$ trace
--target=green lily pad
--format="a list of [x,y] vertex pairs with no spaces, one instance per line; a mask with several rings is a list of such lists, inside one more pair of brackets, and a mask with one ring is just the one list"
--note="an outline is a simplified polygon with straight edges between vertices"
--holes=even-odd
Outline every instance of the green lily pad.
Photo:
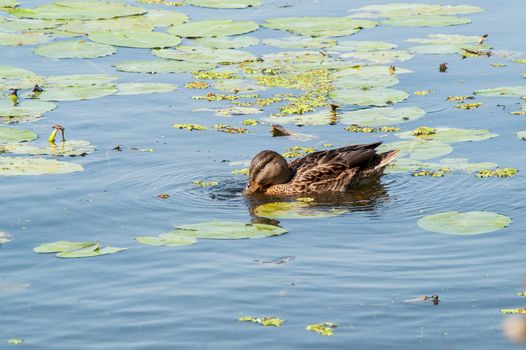
[[166,33],[158,32],[125,30],[121,31],[111,31],[92,32],[88,34],[88,38],[93,41],[98,43],[118,46],[138,48],[162,48],[176,46],[181,42],[181,39],[175,36]]
[[308,37],[290,36],[279,39],[266,39],[262,41],[264,45],[290,49],[299,49],[304,48],[317,49],[321,49],[335,46],[338,42],[334,39],[321,38],[313,37]]
[[488,45],[470,44],[465,44],[461,43],[459,44],[432,44],[412,47],[408,48],[408,51],[414,54],[430,54],[434,55],[457,54],[461,54],[463,50],[469,50],[474,51],[487,50],[492,47]]
[[96,150],[89,142],[81,140],[68,140],[68,141],[57,143],[47,143],[46,145],[40,146],[34,145],[30,143],[11,143],[4,145],[0,145],[0,153],[9,153],[29,155],[50,155],[58,157],[67,156],[73,157],[76,156],[84,156]]
[[159,246],[182,246],[191,245],[197,242],[197,239],[192,237],[179,236],[177,233],[165,233],[167,234],[162,234],[158,236],[146,236],[136,237],[136,241],[142,244],[148,245]]
[[74,40],[70,41],[60,41],[40,46],[34,49],[35,53],[41,56],[52,58],[95,58],[102,57],[114,54],[116,50],[113,46],[95,43],[83,40]]
[[485,10],[480,7],[468,5],[457,5],[455,6],[449,5],[427,4],[411,3],[389,3],[391,4],[371,5],[363,7],[353,11],[359,12],[352,15],[353,18],[370,18],[401,17],[414,17],[434,15],[449,15],[466,14],[482,12]]
[[87,34],[95,32],[110,31],[136,31],[149,32],[154,29],[154,24],[145,16],[133,16],[129,17],[122,17],[109,19],[84,21],[78,20],[71,20],[66,22],[60,26],[61,30],[78,34]]
[[36,253],[56,253],[65,251],[69,251],[81,249],[89,247],[94,245],[94,242],[79,242],[61,241],[49,243],[42,244],[32,250]]
[[[38,136],[37,134],[29,130],[23,130],[19,129],[9,128],[0,127],[0,143],[22,142],[31,141],[37,138]],[[1,145],[0,148],[1,150]]]
[[350,89],[369,90],[375,88],[383,88],[393,86],[399,83],[399,80],[395,76],[387,75],[368,76],[356,75],[349,75],[347,76],[342,76],[337,78],[332,81],[332,85],[337,89]]
[[[116,93],[117,89],[114,84],[102,84],[98,85],[70,86],[44,88],[44,91],[35,98],[46,101],[72,101],[92,99],[100,98],[106,96]],[[32,93],[27,93],[26,97],[33,97]]]
[[83,171],[83,167],[79,164],[41,158],[3,157],[0,157],[0,176],[38,175],[62,174],[74,172]]
[[404,141],[385,144],[381,145],[378,149],[379,152],[384,152],[389,150],[398,149],[401,151],[400,156],[408,155],[410,159],[425,160],[435,158],[451,153],[454,149],[449,144],[436,141],[418,140],[413,140],[409,141]]
[[114,65],[119,71],[141,73],[148,73],[152,74],[157,73],[189,73],[197,71],[207,70],[215,67],[215,64],[208,63],[184,61],[170,60],[163,60],[160,59],[156,60],[130,61],[122,62]]
[[0,121],[7,123],[11,123],[32,121],[39,118],[46,113],[56,108],[56,103],[34,100],[22,100],[17,106],[13,106],[12,102],[7,100],[0,100]]
[[223,240],[255,238],[261,238],[281,235],[287,233],[287,230],[277,226],[262,224],[248,224],[240,222],[226,222],[218,221],[212,222],[179,226],[175,234],[179,236],[206,239],[216,239]]
[[264,26],[271,29],[284,30],[300,35],[318,37],[326,37],[345,36],[354,34],[365,28],[371,28],[377,26],[377,22],[366,20],[357,20],[345,17],[284,17],[265,20]]
[[[384,65],[356,65],[343,69],[337,72],[333,73],[333,77],[337,78],[344,77],[356,76],[367,77],[371,79],[376,79],[377,76],[391,76],[390,71],[390,66]],[[396,75],[410,73],[413,71],[400,67],[396,67]]]
[[156,56],[161,58],[202,63],[239,63],[239,62],[255,60],[257,58],[252,53],[244,51],[231,49],[216,49],[201,47],[181,46],[176,49],[168,49],[152,50],[152,53]]
[[138,7],[118,2],[109,2],[86,0],[70,0],[66,1],[58,1],[51,4],[41,5],[34,8],[17,8],[9,11],[10,14],[18,17],[42,19],[69,19],[88,20],[105,19],[143,14],[147,12],[145,9]]
[[66,258],[80,258],[97,256],[111,254],[126,250],[126,248],[107,247],[101,248],[99,242],[81,242],[59,241],[57,242],[42,244],[32,250],[35,252],[40,254],[55,253],[57,257]]
[[364,51],[382,51],[389,50],[393,49],[397,47],[397,45],[391,43],[374,41],[339,41],[337,45],[330,48],[330,51],[342,51],[346,52],[357,51],[361,52]]
[[257,206],[254,210],[254,215],[274,219],[314,219],[332,217],[341,215],[347,213],[347,210],[334,209],[324,210],[317,208],[305,203],[297,202],[271,202],[273,203],[268,203]]
[[312,113],[308,113],[300,115],[280,116],[271,116],[263,119],[271,123],[282,124],[307,125],[324,125],[335,124],[337,120],[336,114],[328,110],[321,111]]
[[46,89],[51,87],[54,88],[59,88],[74,87],[87,86],[106,85],[118,79],[118,77],[110,75],[102,74],[87,74],[85,75],[72,75],[54,76],[50,76],[46,77],[42,85]]
[[162,93],[169,92],[173,91],[177,89],[177,85],[173,84],[165,83],[119,83],[117,85],[118,91],[115,95],[133,95],[155,93]]
[[43,78],[28,70],[18,68],[10,66],[0,66],[0,90],[11,89],[27,89],[31,88],[36,84],[41,84],[43,79]]
[[68,251],[57,253],[56,256],[60,258],[83,258],[99,256],[112,254],[127,250],[127,248],[107,247],[95,249],[91,249],[90,247],[85,248],[73,251]]
[[367,61],[373,63],[383,64],[390,63],[396,61],[405,61],[410,59],[415,56],[406,51],[396,50],[378,50],[376,51],[364,51],[351,52],[340,55],[340,58],[351,59],[355,62],[360,62]]
[[451,128],[439,128],[441,127],[435,129],[435,133],[427,135],[414,136],[411,131],[399,133],[398,132],[397,136],[404,139],[418,139],[433,140],[446,143],[465,142],[486,140],[492,138],[499,136],[496,134],[492,133],[488,130],[465,129]]
[[195,43],[200,46],[205,47],[220,49],[232,49],[243,48],[259,44],[259,39],[251,36],[236,36],[234,37],[223,37],[213,38],[207,37],[194,39]]
[[448,158],[442,159],[437,163],[425,163],[414,159],[402,158],[397,158],[396,160],[389,164],[384,173],[398,173],[415,172],[421,170],[432,170],[437,171],[446,168],[450,171],[459,171],[471,173],[486,169],[493,169],[497,168],[497,163],[488,162],[470,163],[467,159],[459,158]]
[[145,17],[153,26],[158,27],[164,27],[168,26],[177,25],[189,21],[189,16],[183,13],[179,13],[174,11],[164,10],[149,10]]
[[487,233],[499,230],[508,226],[513,221],[508,217],[497,213],[481,211],[460,212],[454,211],[449,211],[426,216],[418,220],[418,225],[422,228],[429,231],[447,234],[460,235],[473,235]]
[[259,26],[255,22],[249,21],[218,20],[217,20],[207,20],[203,21],[191,21],[187,23],[176,25],[167,29],[169,33],[182,37],[191,38],[214,37],[220,37],[244,34],[257,30]]
[[422,15],[420,16],[416,16],[394,17],[382,21],[382,24],[394,26],[431,27],[447,26],[468,24],[472,22],[469,18],[452,16],[442,15]]
[[218,90],[230,92],[234,93],[239,92],[247,93],[252,92],[264,91],[268,89],[267,87],[259,85],[255,82],[250,80],[240,79],[223,79],[214,81],[213,87]]
[[521,86],[498,87],[497,88],[483,89],[474,91],[474,94],[484,96],[501,96],[505,97],[522,96],[526,96],[526,84]]
[[51,36],[45,34],[35,33],[12,33],[0,32],[0,45],[7,46],[13,46],[32,45],[39,44],[47,42],[51,40]]
[[457,34],[430,34],[425,38],[409,38],[404,41],[411,42],[429,45],[445,45],[452,44],[450,45],[463,44],[479,44],[480,36],[469,36]]
[[18,18],[8,17],[0,17],[0,32],[18,33],[27,32],[29,31],[34,32],[36,31],[55,28],[62,24],[62,21],[50,20],[22,19]]
[[395,104],[404,100],[410,96],[405,91],[385,88],[373,88],[368,90],[353,89],[339,90],[333,92],[329,94],[329,97],[337,103],[342,104],[364,106],[387,106]]
[[240,9],[250,7],[256,7],[261,5],[261,0],[186,0],[186,3],[195,6],[211,8],[228,9]]

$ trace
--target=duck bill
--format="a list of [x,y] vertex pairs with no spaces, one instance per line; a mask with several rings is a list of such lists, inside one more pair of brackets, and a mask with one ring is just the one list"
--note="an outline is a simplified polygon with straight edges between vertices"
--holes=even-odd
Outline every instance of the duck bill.
[[252,181],[249,181],[248,185],[245,188],[244,193],[247,194],[253,194],[257,192],[261,189],[261,186],[258,184]]

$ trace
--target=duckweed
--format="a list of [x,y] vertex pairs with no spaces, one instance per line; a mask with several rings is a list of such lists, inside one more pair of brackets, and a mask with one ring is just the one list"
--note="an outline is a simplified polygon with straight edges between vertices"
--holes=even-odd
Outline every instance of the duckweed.
[[278,327],[282,326],[285,321],[285,320],[275,317],[261,317],[243,316],[238,319],[238,321],[243,322],[250,322],[259,324],[266,327]]
[[419,91],[414,91],[414,95],[421,96],[425,96],[435,91],[436,90],[417,90]]
[[190,82],[185,84],[185,87],[189,89],[205,89],[209,87],[209,84],[205,82],[197,81],[193,81],[195,82]]
[[197,180],[193,181],[193,184],[202,188],[209,187],[217,186],[218,184],[218,182],[214,181],[206,181]]
[[478,108],[483,104],[481,103],[460,103],[455,106],[455,107],[459,109],[464,109],[469,110]]
[[257,125],[260,123],[257,120],[253,119],[247,119],[240,122],[244,125],[250,126],[249,125],[255,126],[253,125]]
[[315,332],[320,334],[323,336],[334,336],[334,334],[333,329],[337,328],[337,325],[333,323],[329,322],[324,322],[326,323],[316,324],[311,324],[306,327],[306,330]]
[[464,96],[448,96],[446,100],[450,102],[460,102],[470,99],[468,100],[474,99],[474,96],[471,96],[468,95]]
[[214,80],[231,79],[235,79],[236,77],[234,73],[230,72],[224,72],[204,71],[197,71],[199,72],[194,72],[192,73],[194,77],[194,78],[204,80]]
[[199,124],[176,124],[172,125],[173,128],[184,129],[191,131],[197,130],[201,131],[203,130],[207,130],[207,127],[204,126]]
[[420,136],[431,135],[436,134],[436,130],[435,128],[427,127],[423,126],[425,127],[419,127],[415,129],[412,131],[412,135],[416,136]]

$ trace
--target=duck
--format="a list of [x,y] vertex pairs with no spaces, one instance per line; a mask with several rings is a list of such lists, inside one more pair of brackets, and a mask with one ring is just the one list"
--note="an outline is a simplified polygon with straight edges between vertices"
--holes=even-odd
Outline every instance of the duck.
[[382,153],[378,153],[376,149],[383,142],[374,142],[376,143],[351,145],[339,148],[315,152],[294,160],[289,163],[283,156],[273,150],[265,150],[258,153],[252,160],[249,167],[248,180],[244,191],[245,195],[261,194],[266,195],[290,195],[338,192],[347,192],[354,186],[378,180],[383,173],[385,168],[398,154],[400,150],[393,150]]

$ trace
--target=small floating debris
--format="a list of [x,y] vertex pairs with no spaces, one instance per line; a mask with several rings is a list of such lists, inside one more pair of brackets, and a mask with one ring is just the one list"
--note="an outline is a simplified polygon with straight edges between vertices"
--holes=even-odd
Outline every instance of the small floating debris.
[[164,194],[160,194],[156,197],[158,197],[162,199],[167,199],[171,196],[169,194],[163,193]]
[[507,177],[511,177],[515,176],[518,172],[518,169],[512,168],[497,168],[499,169],[490,170],[486,169],[484,170],[480,170],[477,174],[477,176],[481,178],[494,177],[499,177],[503,178]]
[[334,323],[330,322],[324,322],[326,323],[315,324],[311,324],[306,326],[306,330],[318,333],[322,335],[323,336],[334,336],[334,332],[332,331],[338,326]]
[[243,175],[248,176],[249,172],[249,169],[247,168],[242,168],[240,169],[236,169],[231,171],[232,174],[235,175]]
[[204,126],[200,124],[175,124],[171,126],[174,128],[181,129],[185,129],[190,131],[199,130],[197,131],[207,130],[207,127]]
[[469,110],[478,108],[483,104],[481,103],[460,103],[456,105],[457,110],[458,109],[462,109]]
[[419,90],[417,91],[413,91],[414,95],[420,96],[424,96],[428,95],[433,92],[437,90]]
[[425,176],[438,177],[443,177],[446,173],[450,171],[449,169],[445,168],[442,169],[437,171],[425,170],[420,171],[416,172],[413,173],[412,176],[417,177]]
[[526,308],[516,308],[512,309],[500,309],[501,313],[506,314],[526,314]]
[[209,187],[217,186],[218,184],[218,182],[214,181],[206,181],[196,180],[192,182],[194,183],[193,184],[198,186],[202,188]]
[[440,295],[434,295],[430,296],[424,295],[414,299],[406,300],[405,299],[404,303],[414,303],[426,301],[430,301],[434,304],[432,305],[437,305],[440,303],[439,296]]
[[0,244],[2,244],[7,243],[11,241],[11,235],[8,234],[8,233],[0,231]]
[[275,317],[261,317],[243,316],[238,319],[238,321],[243,322],[250,322],[259,324],[266,327],[281,327],[285,321],[285,320]]
[[244,128],[238,128],[224,124],[216,124],[212,127],[214,128],[218,131],[220,132],[232,134],[243,134],[248,133],[248,129]]
[[264,261],[260,260],[253,260],[256,262],[260,262],[258,263],[265,264],[280,265],[288,263],[294,261],[296,258],[293,256],[285,256],[276,259]]
[[189,89],[205,89],[209,87],[209,84],[205,82],[197,81],[193,81],[195,82],[190,82],[185,84],[185,87]]
[[474,96],[471,96],[467,95],[465,96],[448,96],[446,100],[450,102],[460,102],[464,101],[468,99],[470,100],[474,99]]
[[448,67],[447,64],[448,63],[441,63],[439,66],[439,71],[443,73],[447,72]]
[[10,345],[20,345],[24,343],[24,340],[19,338],[14,338],[10,339],[6,342]]
[[253,119],[247,119],[240,122],[243,123],[241,124],[248,126],[254,126],[259,124],[259,122],[257,120]]

